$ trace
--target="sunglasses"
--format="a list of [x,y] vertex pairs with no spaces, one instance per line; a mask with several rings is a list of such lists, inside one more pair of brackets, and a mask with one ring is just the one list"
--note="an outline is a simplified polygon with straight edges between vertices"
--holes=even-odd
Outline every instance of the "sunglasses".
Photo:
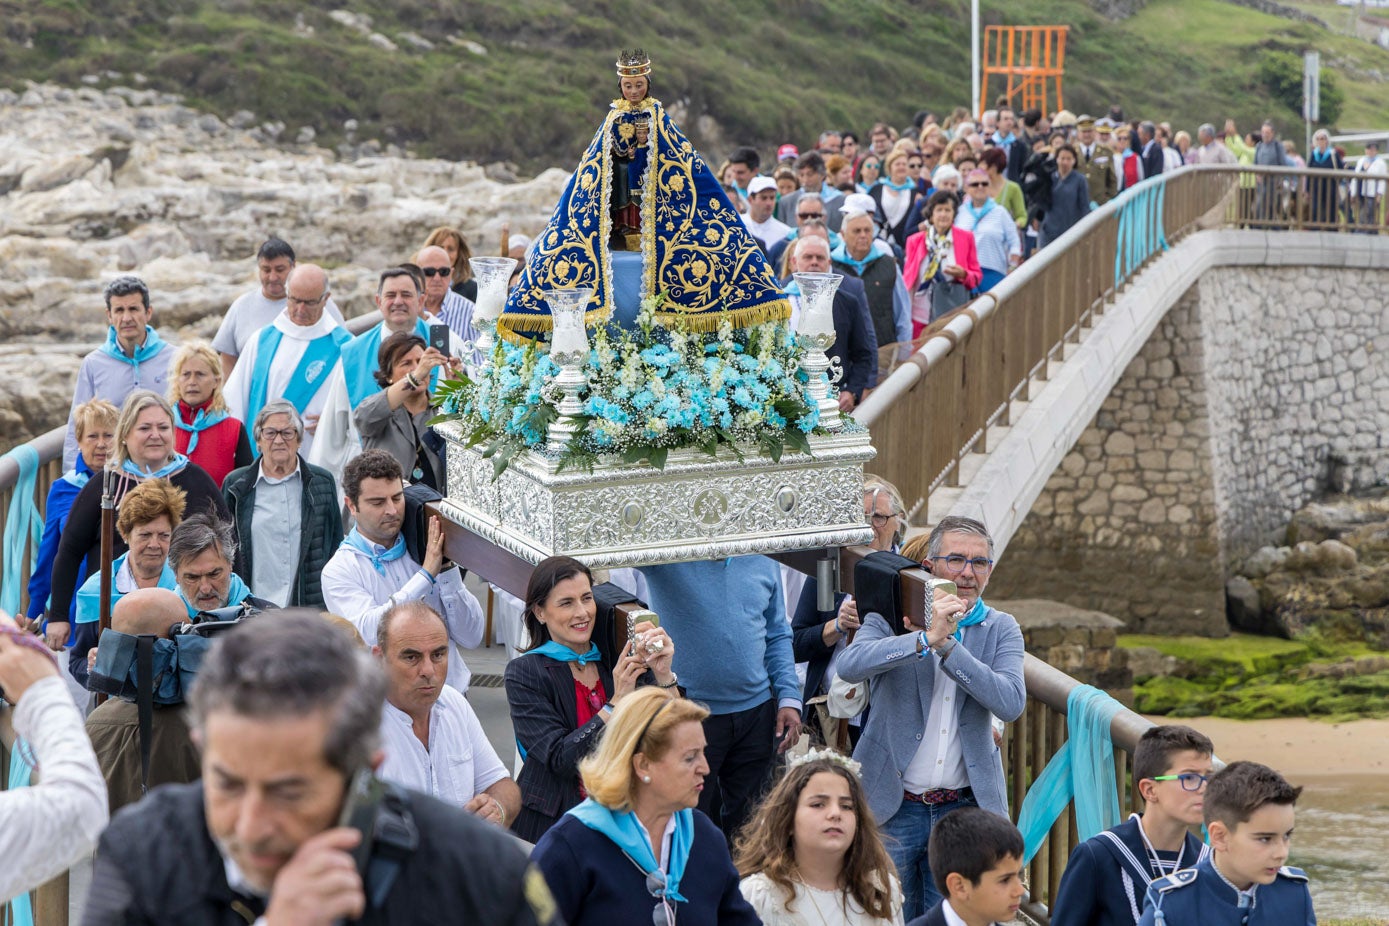
[[824,212],[797,212],[797,218],[801,220],[814,219],[824,219]]
[[986,188],[990,186],[990,183],[986,181],[981,182],[972,182],[966,185],[970,188]]
[[421,271],[425,277],[430,278],[437,276],[449,276],[452,272],[451,268],[421,268]]

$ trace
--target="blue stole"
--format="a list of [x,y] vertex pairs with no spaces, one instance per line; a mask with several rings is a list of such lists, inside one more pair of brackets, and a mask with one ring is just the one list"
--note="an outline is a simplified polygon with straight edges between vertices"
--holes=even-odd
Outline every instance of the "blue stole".
[[369,559],[378,574],[385,575],[384,564],[402,558],[407,552],[403,534],[398,535],[393,547],[377,549],[377,545],[368,540],[354,527],[346,536],[338,549],[347,549]]
[[[76,623],[93,623],[99,620],[100,588],[100,573],[88,577],[79,589],[76,598]],[[157,583],[158,588],[179,591],[174,574],[166,559]],[[112,564],[113,576],[118,575],[129,557],[127,552],[115,559]],[[111,602],[112,608],[124,595],[116,590],[113,577]]]
[[[589,828],[605,835],[647,875],[660,870],[652,843],[634,812],[616,812],[588,798],[567,812]],[[662,893],[667,901],[688,902],[677,890],[692,848],[694,832],[693,810],[687,808],[674,813],[675,827],[671,842],[669,868],[665,875],[665,887]],[[662,834],[655,834],[656,839],[662,839]]]
[[115,360],[132,365],[136,384],[140,385],[139,369],[141,364],[157,356],[164,348],[165,344],[153,327],[147,325],[145,329],[146,336],[143,345],[136,348],[133,357],[124,353],[121,349],[114,326],[109,326],[107,339],[100,349]]
[[185,454],[175,454],[174,458],[159,469],[154,471],[146,471],[142,469],[130,459],[126,459],[122,465],[122,471],[141,479],[155,479],[168,478],[188,465],[190,461]]
[[191,432],[187,452],[190,456],[196,449],[201,431],[214,426],[227,418],[229,414],[225,410],[209,412],[207,407],[199,407],[191,424],[184,421],[181,410],[185,406],[181,399],[175,409],[175,424],[178,429]]
[[832,250],[830,256],[832,260],[852,267],[857,275],[861,275],[867,264],[883,254],[888,246],[875,239],[871,244],[869,254],[862,260],[855,259],[848,254],[847,247],[841,240],[839,245]]
[[[378,354],[383,339],[384,321],[348,342],[341,350],[342,365],[350,407],[354,409],[364,400],[381,389],[373,374],[378,368]],[[428,325],[421,319],[417,319],[414,332],[428,343],[429,339]],[[431,375],[431,390],[437,385],[438,369]]]
[[581,654],[562,644],[552,640],[530,651],[561,662],[577,662],[581,668],[591,662],[598,662],[602,657],[596,643],[591,643],[589,650]]
[[[322,384],[324,375],[330,372],[344,345],[351,340],[351,335],[339,325],[309,343],[280,398],[290,402],[302,416]],[[253,422],[267,401],[267,392],[271,366],[284,335],[280,329],[273,324],[263,329],[259,337],[256,357],[246,411],[246,419]],[[253,454],[259,455],[253,445]]]
[[[251,590],[237,574],[232,573],[226,603],[223,607],[230,607],[239,605],[248,597],[252,595]],[[195,616],[199,610],[187,599],[181,587],[177,589],[180,597],[184,602],[190,617]]]
[[904,181],[901,185],[886,179],[880,179],[878,183],[888,188],[901,192],[915,190],[916,188],[916,183],[910,180]]
[[958,641],[962,641],[962,632],[964,628],[982,623],[986,616],[988,609],[981,596],[977,599],[975,604],[965,616],[958,622],[956,631],[951,635]]

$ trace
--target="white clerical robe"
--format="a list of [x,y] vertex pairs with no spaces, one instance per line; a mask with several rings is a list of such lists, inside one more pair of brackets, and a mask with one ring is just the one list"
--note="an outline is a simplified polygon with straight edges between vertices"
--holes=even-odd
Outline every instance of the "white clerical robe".
[[[317,323],[309,326],[297,326],[282,312],[272,324],[284,335],[271,363],[266,395],[267,401],[281,399],[309,343],[341,326],[325,311]],[[224,396],[231,416],[241,420],[249,433],[253,433],[254,421],[247,418],[251,386],[261,339],[258,334],[248,342],[224,388]],[[321,378],[321,384],[304,409],[303,416],[308,420],[320,415],[327,401],[328,385],[340,364],[335,360],[332,370]],[[300,452],[307,457],[313,446],[314,434],[306,430]],[[306,420],[306,426],[313,422]]]
[[411,718],[389,702],[385,703],[380,730],[385,759],[378,772],[380,778],[426,794],[461,808],[471,799],[508,775],[505,767],[488,740],[481,724],[465,697],[446,685],[430,711],[429,744],[427,749],[413,731]]
[[[344,545],[322,569],[321,580],[326,610],[352,621],[368,646],[375,646],[381,617],[394,604],[409,600],[423,600],[444,617],[450,638],[457,646],[472,649],[481,643],[485,620],[484,611],[477,599],[465,586],[460,569],[454,567],[433,579],[407,554],[383,564],[384,573],[378,573],[372,561]],[[466,693],[471,674],[464,660],[455,653],[450,658],[446,684]]]

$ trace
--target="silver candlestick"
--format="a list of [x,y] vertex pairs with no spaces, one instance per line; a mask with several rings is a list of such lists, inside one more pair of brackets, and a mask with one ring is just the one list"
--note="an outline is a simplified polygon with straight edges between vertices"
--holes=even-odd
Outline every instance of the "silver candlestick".
[[584,368],[590,350],[584,319],[594,289],[589,287],[569,289],[553,289],[544,291],[543,296],[550,309],[553,324],[549,356],[562,369],[555,381],[564,394],[556,407],[560,417],[547,428],[547,449],[552,453],[562,453],[580,429],[577,417],[584,409],[578,393],[588,384]]
[[836,431],[843,427],[837,397],[830,395],[828,372],[832,363],[825,352],[837,340],[833,325],[833,300],[842,278],[834,273],[798,273],[792,274],[800,290],[800,310],[797,330],[804,352],[801,366],[809,376],[807,392],[819,409],[819,425],[827,430]]

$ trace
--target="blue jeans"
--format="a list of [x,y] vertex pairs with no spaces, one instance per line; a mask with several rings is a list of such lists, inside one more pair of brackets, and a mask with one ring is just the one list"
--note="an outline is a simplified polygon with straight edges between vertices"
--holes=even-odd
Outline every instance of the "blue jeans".
[[886,849],[897,868],[904,896],[903,918],[907,922],[923,915],[942,899],[930,870],[928,854],[928,842],[933,825],[949,812],[962,807],[978,805],[971,798],[944,804],[928,805],[904,800],[896,813],[881,826]]

